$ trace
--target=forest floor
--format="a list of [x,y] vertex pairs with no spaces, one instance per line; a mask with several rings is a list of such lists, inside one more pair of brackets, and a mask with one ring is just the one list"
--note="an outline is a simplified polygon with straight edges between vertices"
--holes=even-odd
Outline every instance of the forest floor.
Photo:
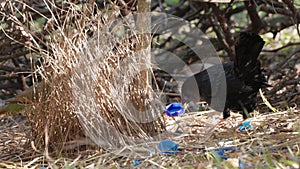
[[180,136],[172,139],[178,144],[178,152],[172,155],[157,153],[144,159],[134,159],[120,156],[110,152],[99,149],[84,150],[76,153],[79,155],[73,158],[57,157],[50,157],[51,155],[36,150],[32,143],[29,147],[26,135],[30,133],[30,126],[26,117],[21,115],[2,115],[0,119],[0,168],[104,168],[133,168],[136,162],[136,168],[238,168],[299,168],[300,158],[300,111],[296,109],[291,108],[286,111],[255,114],[252,118],[245,120],[251,123],[251,127],[247,130],[239,131],[239,127],[243,121],[241,115],[233,113],[229,119],[220,122],[213,126],[206,128],[206,132],[202,135],[203,129],[203,121],[210,122],[211,113],[199,115],[199,113],[187,113],[176,119],[168,119],[167,123],[175,122],[182,130]]

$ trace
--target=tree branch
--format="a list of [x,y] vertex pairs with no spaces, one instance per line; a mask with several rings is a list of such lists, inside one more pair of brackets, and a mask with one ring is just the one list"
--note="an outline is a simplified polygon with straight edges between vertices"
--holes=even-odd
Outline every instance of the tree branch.
[[[261,11],[268,13],[275,14],[279,14],[291,17],[295,16],[294,15],[292,11],[282,8],[269,7],[265,6],[261,6],[260,8],[260,12]],[[298,16],[297,14],[298,21],[300,18],[300,10],[297,10]]]
[[[280,32],[282,30],[295,24],[290,18],[291,17],[284,16],[280,16],[275,18],[270,18],[264,21],[260,31],[259,32],[263,34],[264,33],[270,32],[275,33]],[[300,19],[297,24],[300,23]]]
[[260,18],[258,14],[256,9],[256,5],[252,2],[254,1],[245,1],[244,3],[247,10],[249,16],[251,20],[251,27],[253,32],[258,33],[258,32],[260,29],[262,25],[261,19]]
[[295,42],[297,43],[289,43],[282,46],[278,48],[270,50],[262,50],[265,52],[277,52],[287,47],[298,45],[300,45],[300,42]]
[[19,57],[30,53],[31,52],[27,50],[22,52],[21,52],[9,55],[4,55],[0,56],[0,62],[3,61],[10,59],[17,58]]
[[230,31],[229,28],[227,21],[224,14],[219,8],[217,5],[213,4],[210,6],[212,6],[213,12],[214,14],[217,18],[219,22],[220,26],[222,29],[223,33],[225,37],[224,45],[226,46],[228,55],[229,56],[231,60],[233,60],[235,55],[234,52],[234,40]]

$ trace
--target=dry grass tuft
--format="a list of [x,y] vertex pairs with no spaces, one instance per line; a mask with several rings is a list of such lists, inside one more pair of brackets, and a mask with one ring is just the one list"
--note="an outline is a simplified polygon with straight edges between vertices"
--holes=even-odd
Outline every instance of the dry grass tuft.
[[[162,104],[152,90],[148,80],[151,75],[151,67],[149,51],[149,46],[145,45],[145,38],[148,34],[137,33],[134,22],[116,21],[114,9],[100,12],[94,9],[92,5],[84,4],[81,8],[77,5],[70,3],[64,19],[58,17],[57,21],[53,15],[48,21],[46,29],[49,33],[47,44],[47,50],[40,49],[40,54],[44,61],[42,66],[37,71],[43,78],[41,88],[35,89],[38,93],[33,102],[31,111],[28,116],[32,127],[32,134],[30,138],[38,149],[45,149],[45,152],[71,152],[81,144],[75,140],[82,140],[86,134],[96,143],[103,148],[110,149],[120,148],[126,145],[141,143],[160,133],[164,130],[164,124],[161,118]],[[98,13],[93,16],[91,11],[97,11]],[[87,141],[85,144],[92,144]]]

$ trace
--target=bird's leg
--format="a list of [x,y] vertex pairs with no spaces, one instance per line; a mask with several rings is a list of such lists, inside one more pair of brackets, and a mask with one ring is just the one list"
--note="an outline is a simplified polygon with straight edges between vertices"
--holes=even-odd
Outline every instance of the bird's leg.
[[251,117],[247,109],[241,101],[239,101],[239,103],[243,110],[242,115],[244,120]]
[[230,110],[227,108],[225,108],[223,112],[223,119],[228,119],[226,118],[230,117]]

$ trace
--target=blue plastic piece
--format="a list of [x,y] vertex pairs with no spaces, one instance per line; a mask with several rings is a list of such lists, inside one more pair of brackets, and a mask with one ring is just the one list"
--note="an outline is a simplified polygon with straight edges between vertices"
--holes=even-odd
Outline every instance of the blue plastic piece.
[[253,164],[249,164],[244,162],[243,160],[239,159],[239,167],[240,169],[244,169],[245,167],[249,168],[253,168],[256,166]]
[[219,156],[223,159],[227,160],[229,157],[224,155],[225,151],[233,151],[237,148],[233,147],[222,147],[224,148],[219,148],[218,153]]
[[[204,152],[208,152],[212,154],[215,158],[218,158],[226,160],[230,157],[224,155],[226,151],[231,151],[226,153],[234,153],[232,152],[240,150],[240,147],[230,146],[231,147],[226,147],[218,148],[208,149],[204,150]],[[254,164],[248,163],[244,160],[241,158],[239,158],[239,167],[240,169],[249,168],[255,168],[256,166]],[[255,146],[251,146],[247,148],[249,149],[263,153],[266,151],[261,149],[263,148]],[[264,164],[261,166],[259,167],[263,168],[268,168],[268,165]],[[270,152],[274,152],[275,150],[274,148],[270,148],[269,150]]]
[[[139,160],[134,160],[133,165],[135,167],[139,165],[144,159],[137,159]],[[149,155],[151,157],[155,155],[156,154],[154,150],[150,152]]]
[[165,140],[161,141],[158,145],[158,149],[161,153],[166,154],[173,154],[177,152],[178,152],[178,146],[175,142],[168,140]]
[[232,147],[234,146],[231,147],[227,147],[217,148],[209,150],[205,150],[209,152],[214,152],[211,154],[215,157],[219,157],[219,158],[227,160],[229,157],[224,155],[225,151],[232,151],[232,152],[236,150],[236,147]]
[[185,111],[185,110],[182,105],[181,103],[172,103],[168,105],[167,104],[165,111],[166,115],[171,117],[173,116],[177,116],[184,113]]
[[176,130],[176,133],[182,134],[183,132],[183,130],[179,128],[179,129]]
[[143,160],[139,160],[141,159],[137,160],[134,160],[133,166],[135,167],[139,165]]
[[238,127],[238,131],[240,132],[249,131],[253,130],[254,128],[251,123],[252,122],[247,121],[245,122],[244,122]]

